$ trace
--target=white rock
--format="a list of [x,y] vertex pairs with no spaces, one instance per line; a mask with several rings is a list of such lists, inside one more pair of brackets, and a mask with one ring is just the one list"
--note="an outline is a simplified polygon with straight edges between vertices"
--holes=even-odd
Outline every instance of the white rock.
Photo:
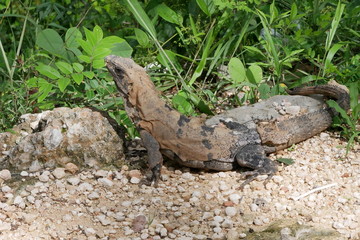
[[99,178],[98,181],[100,184],[106,187],[112,187],[113,185],[113,183],[110,179],[106,178]]
[[124,207],[128,207],[131,206],[131,201],[123,201],[121,205]]
[[45,173],[43,173],[37,178],[42,182],[48,182],[50,180],[49,175],[44,172]]
[[29,176],[29,173],[25,171],[21,171],[20,174],[20,176],[25,177]]
[[99,170],[97,171],[93,174],[97,177],[107,177],[108,175],[108,171],[103,170]]
[[219,223],[223,222],[224,218],[223,220],[223,217],[219,216],[215,216],[214,219],[214,221]]
[[84,182],[80,184],[77,188],[78,191],[82,192],[89,191],[93,191],[94,188],[93,185],[87,182]]
[[140,183],[140,179],[136,177],[131,177],[130,182],[130,183],[135,184],[136,184]]
[[29,203],[34,204],[36,199],[35,198],[34,196],[30,195],[28,196],[26,197],[28,198],[26,198]]
[[226,207],[225,210],[226,215],[232,217],[230,216],[235,216],[237,212],[236,208],[234,207]]
[[123,221],[125,218],[124,214],[121,212],[117,212],[115,215],[115,219],[118,221]]
[[160,232],[160,236],[162,237],[166,237],[167,235],[167,229],[165,228],[161,228]]
[[103,226],[110,225],[111,223],[111,221],[104,215],[99,215],[95,218],[97,218]]
[[239,202],[241,198],[241,196],[240,195],[235,193],[236,194],[230,194],[229,196],[229,200],[236,204],[239,204]]
[[9,186],[5,185],[1,188],[1,190],[3,193],[7,193],[12,192],[12,190]]
[[98,198],[100,197],[99,194],[96,192],[92,192],[86,197],[90,200],[100,199]]
[[216,233],[221,233],[222,232],[222,228],[220,227],[217,227],[213,228],[213,231]]
[[195,178],[191,173],[187,172],[185,173],[183,173],[181,177],[185,179],[190,180],[190,181],[195,180]]
[[63,221],[67,222],[72,220],[72,216],[69,214],[65,214],[62,218]]
[[0,179],[2,179],[6,181],[6,180],[10,180],[11,178],[11,174],[9,170],[5,169],[4,169],[0,171]]
[[92,236],[96,234],[96,231],[92,228],[86,228],[84,231],[84,232],[87,237]]
[[53,176],[57,179],[59,179],[63,178],[66,174],[65,172],[65,168],[55,168],[53,172],[52,171]]
[[80,182],[80,178],[76,177],[71,177],[67,179],[67,182],[70,183],[70,184],[75,186],[79,184]]
[[4,222],[0,220],[0,229],[1,233],[3,231],[10,231],[11,229],[11,223],[5,222]]
[[16,196],[13,203],[21,208],[24,208],[25,207],[25,203],[23,198],[20,196]]

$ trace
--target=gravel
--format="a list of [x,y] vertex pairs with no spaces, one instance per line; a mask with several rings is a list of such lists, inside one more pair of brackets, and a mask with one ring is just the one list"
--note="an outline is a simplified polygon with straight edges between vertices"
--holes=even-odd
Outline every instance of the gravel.
[[[9,170],[0,170],[0,177],[3,181],[0,192],[0,239],[125,239],[241,239],[245,239],[253,234],[266,234],[267,227],[278,226],[277,239],[296,239],[300,236],[308,236],[302,239],[314,239],[311,235],[319,237],[319,233],[325,233],[320,239],[360,239],[360,146],[356,145],[346,158],[344,156],[346,143],[328,133],[322,134],[297,145],[292,149],[282,151],[269,157],[274,159],[282,157],[295,159],[295,164],[288,166],[280,166],[279,172],[265,185],[263,175],[239,191],[241,171],[217,172],[204,172],[166,163],[162,170],[163,179],[157,188],[137,185],[144,175],[138,170],[130,170],[126,165],[119,169],[78,170],[73,164],[63,168],[33,173],[21,172],[18,178],[12,177]],[[275,239],[268,237],[262,239]]]

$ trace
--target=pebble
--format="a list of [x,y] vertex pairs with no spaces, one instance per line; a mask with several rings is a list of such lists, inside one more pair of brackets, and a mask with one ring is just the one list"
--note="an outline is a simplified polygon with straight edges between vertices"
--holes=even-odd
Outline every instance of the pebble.
[[76,165],[72,163],[67,163],[65,166],[65,170],[71,173],[72,174],[74,174],[79,171],[79,167]]
[[80,179],[79,177],[71,177],[67,179],[67,182],[70,183],[70,184],[75,186],[79,184],[81,180]]
[[106,226],[111,224],[111,221],[104,215],[99,215],[95,217],[100,221],[100,223],[104,226]]
[[96,192],[92,192],[86,197],[90,200],[92,200],[99,199],[100,195]]
[[141,180],[140,179],[140,178],[135,177],[131,177],[130,182],[130,183],[135,184],[139,184]]
[[61,178],[65,177],[66,173],[65,172],[65,168],[56,168],[52,173],[53,176],[57,179],[63,179]]
[[4,179],[2,180],[6,181],[11,179],[11,174],[9,170],[5,169],[4,169],[0,171],[0,179]]
[[21,171],[20,174],[20,176],[25,177],[29,176],[29,173],[25,171]]
[[235,204],[239,204],[239,202],[241,198],[242,197],[238,194],[230,194],[229,197],[230,202],[231,201]]
[[226,207],[225,210],[226,215],[232,217],[230,216],[235,216],[237,212],[235,207]]
[[106,187],[112,187],[113,185],[113,183],[110,179],[106,178],[99,178],[98,181],[100,184]]

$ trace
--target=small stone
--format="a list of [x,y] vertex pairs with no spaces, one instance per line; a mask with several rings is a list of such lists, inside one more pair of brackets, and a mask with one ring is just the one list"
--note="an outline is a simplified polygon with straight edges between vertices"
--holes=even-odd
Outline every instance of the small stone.
[[52,171],[52,175],[57,179],[60,179],[64,177],[65,175],[65,168],[55,168],[53,172]]
[[48,182],[50,180],[49,175],[44,172],[45,173],[43,173],[38,177],[41,182]]
[[229,196],[229,200],[236,204],[239,204],[239,199],[240,201],[241,197],[239,194],[230,194]]
[[290,106],[286,107],[286,113],[291,115],[295,115],[299,114],[301,109],[300,106]]
[[124,203],[123,201],[121,205],[124,207],[128,207],[131,206],[131,201],[124,201]]
[[20,174],[20,176],[25,177],[29,176],[29,173],[25,171],[21,171]]
[[23,208],[25,207],[25,203],[23,198],[20,196],[16,196],[13,203],[15,204],[13,205],[19,206],[17,207]]
[[10,231],[12,227],[11,228],[11,223],[5,222],[4,222],[0,220],[0,232],[5,231]]
[[71,163],[67,163],[65,166],[65,170],[71,173],[72,174],[74,174],[79,171],[79,170],[78,166],[70,162]]
[[235,205],[234,204],[232,201],[225,201],[223,204],[223,206],[227,207],[231,207]]
[[89,191],[93,191],[94,188],[93,188],[92,184],[91,184],[87,182],[84,182],[80,184],[77,188],[78,191],[81,192]]
[[5,169],[4,169],[0,171],[0,179],[4,179],[2,180],[6,181],[11,179],[11,174],[9,170]]
[[84,231],[84,232],[87,237],[92,236],[96,234],[96,231],[92,228],[86,228]]
[[80,182],[80,178],[76,177],[72,177],[66,180],[68,181],[66,182],[70,183],[70,184],[75,186],[79,184]]
[[98,198],[100,197],[99,194],[97,192],[93,192],[91,193],[86,197],[90,200],[100,199]]
[[108,171],[103,170],[99,170],[97,171],[93,174],[97,177],[103,177],[103,178],[108,176]]
[[227,240],[237,240],[239,239],[239,235],[237,231],[234,229],[230,229],[227,234],[226,237]]
[[226,215],[229,216],[235,216],[237,212],[236,209],[237,208],[231,207],[226,207],[225,210]]
[[224,218],[223,220],[223,217],[219,216],[215,216],[214,219],[215,222],[219,223],[223,222]]
[[115,215],[115,219],[120,222],[124,220],[125,218],[124,214],[121,212],[117,212]]
[[39,217],[38,216],[37,214],[27,214],[27,213],[23,215],[24,221],[29,224],[30,224]]
[[140,183],[140,179],[136,177],[131,177],[130,182],[130,183],[135,184],[136,184]]
[[3,193],[7,193],[12,192],[12,190],[9,186],[5,185],[1,188],[1,190]]
[[217,227],[213,228],[213,231],[216,233],[221,233],[222,232],[222,228],[220,227]]
[[140,215],[138,216],[133,220],[132,225],[132,230],[135,232],[139,232],[146,228],[145,227],[147,223],[146,217],[144,215]]
[[182,174],[182,178],[185,179],[192,181],[196,179],[195,178],[191,173],[187,172]]
[[99,215],[96,217],[100,222],[103,226],[106,226],[111,224],[111,222],[106,216],[102,214],[103,215]]
[[110,179],[106,178],[99,178],[98,181],[100,184],[106,187],[112,187],[113,185],[113,183]]

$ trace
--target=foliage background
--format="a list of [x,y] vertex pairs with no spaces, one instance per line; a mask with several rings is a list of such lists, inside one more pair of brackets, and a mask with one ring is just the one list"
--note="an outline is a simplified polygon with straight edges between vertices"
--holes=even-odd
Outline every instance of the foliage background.
[[219,107],[223,109],[254,102],[284,92],[284,88],[307,84],[322,84],[334,79],[350,88],[352,113],[336,120],[334,125],[342,127],[342,133],[353,141],[359,134],[357,127],[360,109],[358,99],[360,84],[359,78],[360,70],[360,0],[351,1],[319,0],[312,1],[306,0],[299,1],[281,0],[277,1],[259,0],[238,1],[232,0],[190,0],[186,1],[136,0],[100,0],[96,1],[44,0],[23,0],[17,1],[5,0],[0,3],[0,125],[2,131],[11,128],[22,114],[36,112],[61,106],[77,107],[92,106],[106,111],[119,122],[127,127],[129,136],[133,137],[136,133],[123,109],[122,102],[109,75],[104,67],[103,58],[110,53],[133,58],[141,65],[146,67],[154,82],[178,110],[191,116],[201,113],[214,114]]

